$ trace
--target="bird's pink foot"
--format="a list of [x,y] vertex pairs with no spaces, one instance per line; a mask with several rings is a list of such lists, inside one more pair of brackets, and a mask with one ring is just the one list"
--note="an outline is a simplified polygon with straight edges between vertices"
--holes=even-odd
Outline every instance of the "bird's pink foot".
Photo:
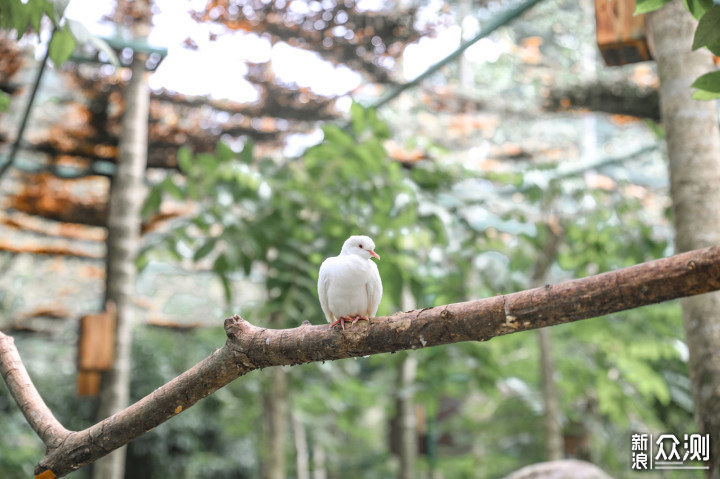
[[340,324],[343,330],[345,329],[344,326],[344,324],[347,318],[343,317],[341,317],[329,325],[330,330],[331,329],[337,325]]
[[355,316],[342,317],[338,319],[329,325],[329,328],[332,328],[337,325],[340,324],[343,330],[345,330],[344,325],[346,321],[354,324],[360,320],[365,320],[369,321],[369,317],[359,315]]
[[360,320],[364,320],[369,321],[369,317],[359,315],[352,318],[352,324],[354,324]]

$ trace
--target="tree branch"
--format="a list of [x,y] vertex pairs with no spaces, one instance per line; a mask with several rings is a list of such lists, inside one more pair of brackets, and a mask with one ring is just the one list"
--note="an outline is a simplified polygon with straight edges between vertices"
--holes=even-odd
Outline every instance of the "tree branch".
[[11,338],[0,333],[0,360],[2,373],[14,397],[35,430],[48,447],[47,453],[36,468],[36,477],[51,478],[64,475],[92,462],[147,432],[237,378],[254,370],[272,366],[290,365],[363,356],[465,341],[485,341],[497,336],[585,319],[687,296],[720,290],[720,246],[714,246],[590,277],[501,296],[399,313],[356,324],[344,332],[322,325],[313,327],[307,321],[295,329],[276,330],[257,327],[236,316],[225,320],[226,344],[200,363],[134,404],[84,431],[70,432],[60,426],[39,397],[23,368]]
[[62,426],[52,413],[39,394],[24,366],[14,343],[14,339],[0,332],[0,372],[12,396],[20,408],[29,424],[40,438],[48,447],[59,447],[64,439],[70,432]]

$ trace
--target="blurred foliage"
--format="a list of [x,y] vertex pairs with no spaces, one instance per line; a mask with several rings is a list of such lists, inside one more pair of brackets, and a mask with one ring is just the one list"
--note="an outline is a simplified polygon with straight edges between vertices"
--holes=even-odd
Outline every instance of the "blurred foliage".
[[[71,331],[54,341],[48,341],[47,336],[34,334],[15,334],[14,339],[26,367],[40,394],[55,416],[65,427],[75,430],[84,429],[94,423],[94,405],[92,400],[85,398],[78,398],[75,393],[75,331]],[[4,479],[23,479],[33,476],[34,467],[45,453],[45,447],[28,424],[4,385],[0,390],[0,428],[3,432],[0,436],[0,476]],[[88,470],[82,470],[68,476],[77,479],[89,477]]]
[[[31,32],[40,33],[44,17],[50,20],[53,28],[52,35],[48,45],[49,57],[55,65],[59,66],[69,60],[79,43],[89,45],[105,54],[108,59],[115,65],[119,64],[117,57],[113,49],[103,40],[90,33],[81,23],[64,18],[64,13],[69,0],[4,0],[0,4],[0,29],[16,32],[18,39]],[[7,111],[10,106],[10,94],[0,90],[0,111]]]
[[[378,265],[386,288],[379,312],[385,314],[402,308],[403,289],[409,288],[418,304],[432,306],[441,296],[443,303],[466,297],[461,275],[468,245],[474,242],[477,234],[471,231],[443,205],[440,197],[448,191],[457,172],[442,170],[430,163],[406,171],[399,162],[387,161],[383,143],[390,135],[387,126],[377,118],[376,112],[354,105],[351,112],[352,122],[348,131],[331,124],[323,128],[325,141],[306,151],[302,159],[279,164],[269,159],[254,159],[251,142],[237,155],[221,142],[214,154],[193,155],[185,149],[178,157],[183,175],[169,176],[151,190],[143,211],[147,216],[159,210],[163,198],[191,199],[200,205],[196,212],[144,250],[138,259],[141,267],[149,261],[167,254],[179,260],[189,260],[209,264],[225,287],[227,301],[233,301],[231,284],[233,276],[261,277],[269,299],[257,313],[264,318],[279,313],[294,326],[303,320],[322,317],[316,294],[317,269],[325,257],[337,254],[344,240],[351,234],[368,234],[374,237],[378,250],[383,258]],[[454,287],[438,291],[431,279],[441,277]]]
[[[547,280],[552,282],[614,269],[669,254],[670,229],[647,211],[648,201],[628,180],[618,180],[613,188],[589,186],[582,168],[568,174],[555,165],[523,165],[506,173],[477,173],[424,160],[408,168],[387,158],[382,144],[390,132],[374,111],[354,106],[350,128],[324,127],[325,141],[307,151],[303,158],[281,162],[255,157],[251,143],[236,153],[220,142],[214,154],[196,154],[186,150],[179,156],[181,173],[171,174],[153,187],[143,210],[147,217],[162,209],[163,201],[193,202],[193,214],[176,221],[167,231],[151,234],[138,262],[172,261],[211,269],[226,289],[229,310],[240,311],[254,323],[279,318],[273,327],[296,326],[301,320],[322,321],[316,291],[317,267],[326,256],[335,255],[348,234],[365,233],[375,236],[385,290],[380,315],[411,307],[424,307],[526,289],[551,234],[561,235],[561,244]],[[529,332],[479,342],[289,368],[291,410],[304,426],[310,449],[324,448],[329,477],[389,477],[397,474],[399,464],[389,445],[397,397],[412,394],[419,410],[419,471],[439,471],[445,478],[496,477],[543,458],[542,410],[537,339]],[[624,476],[629,469],[629,436],[637,430],[691,432],[692,406],[678,303],[671,303],[551,328],[565,439],[582,443],[579,456],[597,462],[611,474]],[[261,473],[263,401],[270,377],[260,370],[238,380],[129,445],[129,474],[136,478],[257,477]],[[209,355],[223,336],[220,327],[181,332],[141,326],[135,330],[132,398],[137,400]],[[19,338],[20,348],[37,368],[30,371],[53,410],[68,427],[80,429],[91,424],[92,400],[74,398],[71,360],[58,363],[57,357],[71,358],[72,337],[51,349],[43,339]],[[4,477],[27,477],[43,448],[5,392],[0,395],[0,429],[13,432],[0,439],[0,469]],[[397,389],[397,366],[407,353],[418,358],[418,373],[410,391]],[[266,292],[266,301],[233,293],[238,280],[257,282]],[[290,436],[287,445],[289,474],[295,469]],[[83,469],[71,477],[88,477]]]
[[[183,414],[129,444],[127,477],[150,479],[170,477],[183,478],[213,477],[224,478],[258,477],[259,471],[256,456],[252,454],[253,445],[258,439],[253,425],[259,420],[261,405],[255,398],[258,393],[258,375],[251,375],[228,386],[195,405],[189,414]],[[178,331],[169,332],[161,328],[141,327],[135,335],[133,346],[132,400],[137,400],[153,391],[158,385],[163,384],[208,356],[217,346],[217,330],[203,330],[194,332]],[[177,344],[188,344],[193,343],[193,348],[179,348]]]
[[[239,154],[220,143],[214,155],[181,154],[181,174],[169,176],[153,188],[144,213],[157,212],[165,198],[183,202],[188,197],[200,205],[193,214],[150,244],[140,257],[141,265],[163,257],[209,265],[226,288],[230,308],[243,308],[253,322],[276,315],[283,325],[294,326],[304,319],[322,318],[315,293],[318,266],[326,256],[335,255],[348,234],[365,233],[375,236],[385,292],[379,315],[407,307],[409,292],[418,308],[527,288],[552,228],[562,241],[548,280],[578,277],[631,265],[670,253],[670,228],[646,212],[647,198],[627,193],[634,185],[622,179],[613,188],[588,186],[585,167],[569,173],[552,164],[483,175],[424,161],[407,168],[387,159],[382,145],[390,132],[374,111],[353,106],[351,127],[324,126],[324,142],[308,150],[302,159],[280,163],[254,157],[250,143]],[[397,393],[394,364],[405,354],[416,354],[420,363],[413,393],[423,418],[420,440],[426,451],[419,468],[442,471],[444,477],[497,477],[523,465],[543,460],[542,410],[536,338],[522,332],[482,344],[470,343],[330,364],[314,364],[291,370],[292,409],[307,427],[310,443],[320,445],[328,452],[328,473],[352,477],[384,477],[395,474],[398,466],[387,441]],[[557,381],[566,437],[585,440],[581,457],[598,462],[612,474],[629,470],[629,434],[636,430],[685,431],[693,419],[679,307],[673,302],[552,329]],[[262,421],[257,401],[264,379],[247,377],[227,388],[248,411],[235,427],[243,448],[259,448],[253,424]],[[232,295],[231,282],[243,276],[264,284],[268,301],[260,305]],[[214,417],[228,412],[219,407]]]

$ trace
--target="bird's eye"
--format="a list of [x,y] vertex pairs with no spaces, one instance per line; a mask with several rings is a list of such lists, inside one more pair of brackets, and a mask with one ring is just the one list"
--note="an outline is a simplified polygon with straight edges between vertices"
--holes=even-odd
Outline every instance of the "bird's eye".
[[363,247],[363,245],[362,244],[357,245],[360,246],[358,247],[362,249]]

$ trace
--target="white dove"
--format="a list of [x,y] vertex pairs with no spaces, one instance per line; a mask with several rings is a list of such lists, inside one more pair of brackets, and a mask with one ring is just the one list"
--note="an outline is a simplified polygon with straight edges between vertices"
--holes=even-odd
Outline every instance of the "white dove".
[[344,242],[340,255],[327,258],[322,264],[319,271],[318,292],[321,307],[331,328],[339,323],[344,331],[344,321],[351,321],[354,325],[359,319],[368,320],[375,316],[382,296],[382,284],[377,266],[370,257],[381,258],[374,250],[375,245],[372,239],[367,236],[351,236]]

